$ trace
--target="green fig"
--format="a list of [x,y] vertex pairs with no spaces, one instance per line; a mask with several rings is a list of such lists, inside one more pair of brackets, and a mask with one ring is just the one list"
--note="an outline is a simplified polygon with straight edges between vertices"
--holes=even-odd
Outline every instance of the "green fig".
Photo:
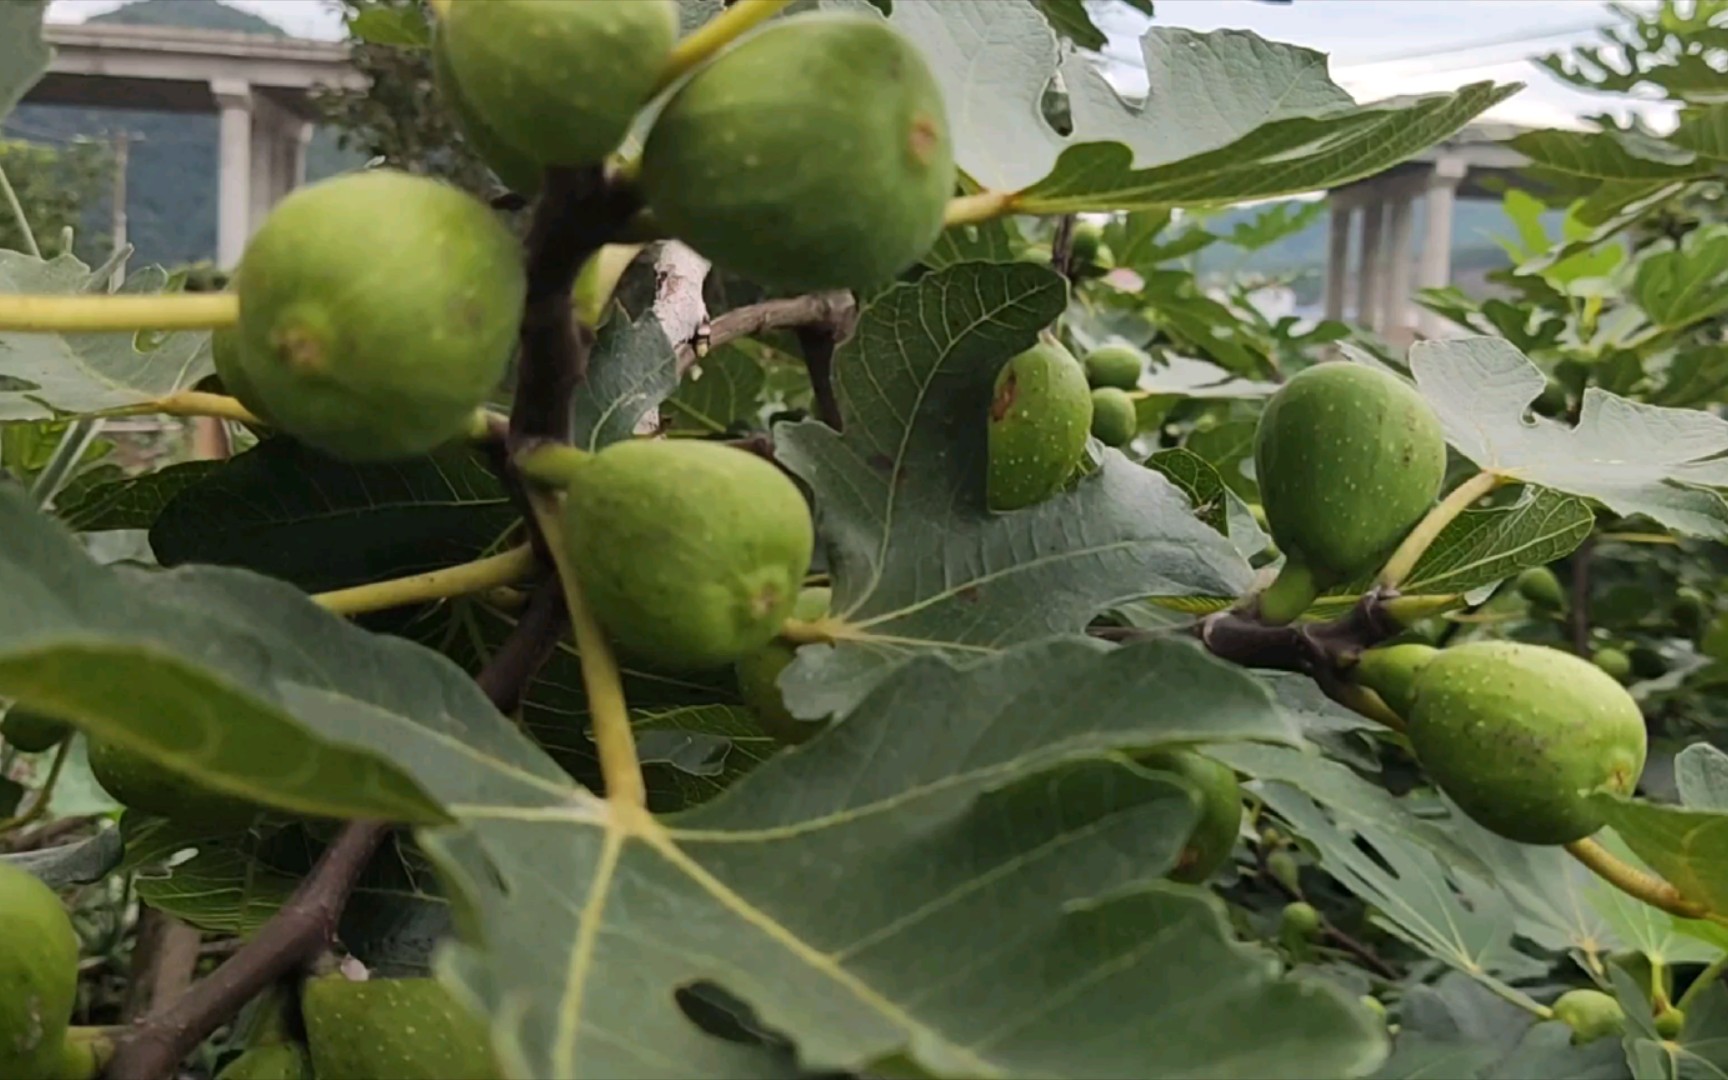
[[145,756],[117,743],[97,737],[87,739],[88,764],[93,778],[116,801],[131,810],[201,827],[236,828],[250,823],[262,810],[257,805],[198,784]]
[[449,62],[445,31],[442,24],[434,31],[430,49],[435,89],[469,146],[507,188],[530,199],[538,194],[545,169],[535,158],[512,147],[477,113],[466,99]]
[[432,978],[424,977],[352,981],[340,974],[312,977],[303,986],[301,1003],[313,1068],[318,1080],[491,1080],[502,1076],[491,1049],[488,1027]]
[[1254,447],[1256,475],[1272,538],[1286,558],[1275,580],[1259,598],[1260,618],[1275,625],[1294,621],[1326,589],[1373,573],[1431,508],[1444,482],[1447,449],[1439,420],[1427,403],[1404,381],[1380,369],[1348,361],[1332,361],[1308,367],[1290,379],[1269,400],[1258,422]]
[[778,19],[745,37],[694,74],[667,102],[651,128],[641,162],[640,183],[656,222],[715,262],[762,285],[800,291],[877,286],[912,266],[937,240],[956,181],[952,137],[942,92],[921,51],[886,20],[873,14],[811,12]]
[[813,553],[814,537],[808,505],[798,487],[772,463],[748,451],[704,439],[627,440],[607,446],[579,467],[566,498],[567,544],[570,562],[593,613],[623,654],[669,671],[725,667],[770,643],[792,610]]
[[246,249],[234,281],[240,304],[237,396],[250,409],[309,446],[347,461],[373,461],[414,457],[462,434],[504,372],[515,342],[526,290],[520,245],[483,203],[440,181],[382,169],[340,176],[297,189],[272,210]]
[[310,1051],[298,1042],[286,1041],[251,1046],[227,1064],[216,1076],[216,1080],[315,1080]]
[[77,993],[79,941],[59,896],[32,873],[0,860],[0,989],[0,1076],[12,1080],[49,1080],[58,1076],[65,1053],[66,1034]]
[[1082,368],[1064,346],[1047,335],[1034,346],[1010,359],[998,373],[989,410],[987,500],[990,508],[1001,513],[1024,508],[1050,497],[1067,482],[1082,458],[1092,421],[1093,400]]
[[1322,919],[1317,909],[1307,902],[1297,901],[1286,905],[1282,910],[1280,918],[1281,932],[1298,938],[1311,939],[1318,934],[1322,926]]
[[1096,260],[1103,240],[1103,232],[1099,225],[1094,222],[1076,219],[1073,224],[1070,233],[1070,256],[1073,264],[1078,265],[1090,263]]
[[1622,683],[1627,681],[1633,676],[1633,667],[1631,659],[1625,651],[1616,647],[1607,646],[1597,649],[1592,653],[1591,660],[1596,666],[1611,677]]
[[1684,1028],[1686,1016],[1684,1011],[1672,1005],[1669,1005],[1661,1011],[1656,1013],[1653,1018],[1653,1024],[1658,1035],[1665,1040],[1672,1040],[1680,1037]]
[[0,738],[7,744],[24,753],[43,753],[56,747],[72,733],[74,727],[65,721],[33,710],[14,705],[0,722]]
[[[803,742],[822,730],[822,724],[796,718],[787,710],[778,683],[779,676],[795,657],[796,647],[777,639],[740,659],[733,668],[741,696],[754,712],[765,731],[785,745],[795,745]],[[813,620],[828,615],[831,601],[831,588],[813,587],[801,590],[793,608],[792,617],[802,620]]]
[[438,34],[450,77],[459,94],[458,118],[466,109],[475,128],[515,158],[505,166],[513,169],[524,159],[543,166],[574,167],[599,163],[624,140],[637,113],[652,96],[678,34],[678,12],[674,0],[453,0],[439,22]]
[[1293,894],[1300,894],[1300,866],[1294,855],[1286,850],[1281,849],[1271,852],[1266,858],[1265,864],[1268,874],[1284,888]]
[[1672,616],[1676,626],[1682,634],[1688,637],[1696,637],[1704,627],[1708,610],[1708,602],[1704,594],[1694,587],[1682,586],[1676,590],[1672,612]]
[[1178,858],[1177,866],[1167,875],[1176,882],[1199,883],[1211,877],[1230,859],[1240,832],[1243,809],[1241,791],[1235,772],[1227,766],[1192,750],[1172,749],[1154,751],[1139,755],[1138,760],[1148,768],[1173,774],[1187,782],[1196,794],[1200,816]]
[[1125,391],[1111,387],[1101,387],[1091,392],[1093,406],[1090,433],[1107,446],[1119,448],[1127,446],[1138,432],[1138,418],[1134,401]]
[[1367,994],[1359,996],[1359,1002],[1384,1025],[1388,1018],[1386,1006],[1376,997]]
[[1622,1031],[1625,1020],[1624,1012],[1616,999],[1600,990],[1587,988],[1570,990],[1560,996],[1552,1006],[1554,1018],[1566,1024],[1573,1032],[1571,1040],[1573,1044],[1584,1044]]
[[1589,836],[1604,823],[1588,797],[1600,791],[1630,796],[1642,773],[1647,753],[1646,726],[1637,704],[1616,680],[1586,660],[1557,649],[1509,641],[1477,641],[1443,650],[1416,673],[1407,732],[1418,759],[1438,786],[1474,821],[1505,838],[1532,845],[1560,845]]
[[1082,362],[1089,385],[1094,388],[1111,387],[1127,391],[1136,390],[1146,363],[1146,357],[1138,350],[1123,344],[1112,344],[1099,347],[1086,354]]
[[1550,609],[1559,609],[1564,607],[1566,600],[1564,591],[1558,578],[1550,567],[1540,566],[1527,569],[1520,573],[1516,580],[1516,590],[1526,601],[1538,607]]
[[1425,644],[1411,642],[1378,647],[1364,651],[1346,674],[1350,681],[1374,691],[1397,716],[1408,718],[1412,707],[1415,682],[1418,674],[1440,651]]

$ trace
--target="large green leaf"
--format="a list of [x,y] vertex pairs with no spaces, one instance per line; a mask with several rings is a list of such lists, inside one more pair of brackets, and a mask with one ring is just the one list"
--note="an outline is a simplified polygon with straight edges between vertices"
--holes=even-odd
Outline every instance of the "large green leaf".
[[[351,464],[333,459],[285,438],[270,438],[215,469],[206,469],[168,501],[151,525],[151,545],[163,565],[206,563],[242,567],[295,583],[311,593],[428,571],[468,561],[495,548],[519,519],[506,493],[480,451],[464,445],[448,445],[426,456],[391,463]],[[173,482],[157,478],[139,484],[158,488]]]
[[[402,732],[354,703],[319,712],[320,722],[393,749],[461,820],[456,826],[421,830],[421,839],[468,901],[477,935],[450,957],[441,972],[489,1015],[505,1069],[514,1076],[779,1076],[790,1062],[706,1035],[677,1010],[679,989],[714,984],[791,1042],[803,1071],[858,1070],[895,1058],[934,1076],[1348,1076],[1371,1070],[1383,1052],[1377,1026],[1335,988],[1277,977],[1266,953],[1232,942],[1219,904],[1202,891],[1160,883],[1195,814],[1188,792],[1132,764],[1121,751],[1170,743],[1290,738],[1289,725],[1251,676],[1213,659],[1190,642],[1144,642],[1116,649],[1078,638],[1033,643],[965,670],[928,656],[901,667],[843,721],[795,751],[776,756],[722,796],[689,813],[658,820],[549,778],[526,743],[466,748],[467,770],[431,767],[455,751],[437,731]],[[992,986],[988,996],[953,994],[958,978]]]
[[1683,808],[1597,795],[1592,798],[1606,816],[1607,823],[1619,833],[1629,847],[1662,877],[1674,885],[1683,896],[1717,912],[1728,912],[1728,813]]
[[102,471],[92,471],[81,475],[58,494],[55,501],[55,514],[69,527],[79,531],[100,531],[120,529],[149,530],[163,510],[179,493],[227,467],[223,461],[201,460],[180,463],[133,476],[116,478]]
[[0,7],[0,119],[4,119],[46,70],[52,58],[52,51],[43,41],[42,28],[48,0],[11,0]]
[[1559,1021],[1538,1022],[1529,1010],[1515,1005],[1463,975],[1450,972],[1432,984],[1412,986],[1404,998],[1399,1015],[1400,1028],[1393,1055],[1375,1075],[1375,1080],[1508,1080],[1515,1078],[1565,1077],[1569,1080],[1624,1080],[1629,1074],[1619,1040],[1601,1039],[1580,1047],[1571,1044],[1571,1030]]
[[925,651],[973,660],[1048,634],[1080,631],[1094,614],[1115,603],[1148,596],[1239,595],[1252,574],[1226,538],[1197,520],[1181,492],[1164,477],[1108,449],[1098,469],[1044,503],[1004,515],[989,512],[985,499],[987,409],[997,371],[1064,309],[1064,281],[1051,270],[1033,265],[968,263],[890,289],[862,312],[855,334],[839,349],[834,367],[845,435],[813,421],[776,427],[778,457],[814,488],[818,524],[833,576],[834,611],[849,623],[845,638],[833,646],[806,646],[781,681],[794,714],[813,718],[844,710],[898,663]]
[[1655,325],[1665,330],[1678,330],[1728,311],[1728,222],[1694,230],[1678,244],[1668,244],[1644,256],[1638,264],[1632,287],[1632,297]]
[[1525,568],[1553,563],[1572,552],[1590,535],[1595,523],[1595,514],[1584,500],[1547,488],[1527,487],[1517,501],[1504,505],[1467,511],[1449,523],[1413,570],[1401,589],[1407,594],[1461,594],[1509,578]]
[[[82,413],[133,404],[189,387],[213,371],[207,332],[177,332],[167,334],[145,333],[48,334],[38,333],[0,333],[0,421],[47,418],[58,413]],[[0,293],[60,294],[106,292],[107,273],[96,273],[69,254],[47,261],[0,249]],[[123,293],[158,293],[168,281],[165,273],[153,267],[127,278]]]
[[643,417],[656,411],[678,386],[677,358],[651,306],[633,321],[617,310],[601,331],[589,361],[588,376],[576,390],[573,401],[573,442],[592,451],[632,436]]
[[1600,501],[1618,514],[1643,514],[1676,531],[1717,539],[1728,538],[1728,504],[1715,488],[1728,485],[1728,466],[1720,456],[1728,449],[1728,422],[1706,411],[1644,405],[1592,387],[1585,390],[1577,426],[1525,413],[1547,385],[1541,371],[1513,346],[1499,338],[1473,337],[1417,343],[1411,350],[1410,364],[1420,390],[1442,419],[1449,442],[1470,461],[1524,481]]
[[[1152,27],[1141,40],[1151,90],[1145,104],[1126,104],[1080,54],[1061,55],[1055,36],[1035,6],[1025,0],[898,0],[891,17],[925,52],[944,90],[961,167],[986,188],[1023,193],[1019,205],[1038,214],[1110,209],[1148,209],[1172,205],[1236,201],[1323,189],[1380,172],[1451,134],[1518,87],[1475,84],[1449,94],[1360,106],[1328,78],[1322,54],[1232,30],[1202,33],[1174,27]],[[1050,127],[1039,106],[1046,86],[1059,71],[1067,90],[1075,130],[1065,139]]]
[[0,484],[0,594],[8,598],[0,625],[0,695],[65,718],[85,730],[150,756],[186,779],[294,813],[426,822],[444,814],[402,770],[399,753],[358,750],[308,732],[323,702],[344,703],[365,713],[379,726],[436,723],[455,731],[490,719],[504,736],[524,742],[455,665],[411,643],[367,634],[317,607],[295,588],[245,571],[203,567],[167,571],[94,563],[62,525],[37,513],[18,489]]
[[667,422],[663,430],[675,435],[716,435],[726,432],[736,421],[754,418],[766,381],[765,373],[756,358],[744,349],[728,344],[705,356],[665,401],[662,413]]

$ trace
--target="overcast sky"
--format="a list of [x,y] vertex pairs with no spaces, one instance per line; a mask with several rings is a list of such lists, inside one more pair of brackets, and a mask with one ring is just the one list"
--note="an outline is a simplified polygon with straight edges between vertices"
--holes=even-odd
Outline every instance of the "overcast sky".
[[[1332,77],[1361,102],[1396,95],[1442,91],[1480,80],[1526,83],[1525,90],[1489,112],[1486,117],[1537,126],[1577,126],[1579,117],[1604,112],[1641,111],[1661,125],[1670,113],[1627,98],[1572,91],[1527,58],[1594,39],[1592,27],[1613,21],[1606,4],[1587,0],[1298,0],[1274,5],[1253,0],[1155,0],[1156,22],[1195,29],[1242,28],[1271,40],[1304,45],[1330,54]],[[226,0],[231,6],[255,12],[296,35],[329,39],[341,37],[340,20],[327,0]],[[1126,90],[1144,89],[1137,37],[1151,21],[1118,5],[1105,28],[1111,36],[1112,76]],[[52,0],[49,18],[58,21],[76,21],[121,5],[117,0]]]

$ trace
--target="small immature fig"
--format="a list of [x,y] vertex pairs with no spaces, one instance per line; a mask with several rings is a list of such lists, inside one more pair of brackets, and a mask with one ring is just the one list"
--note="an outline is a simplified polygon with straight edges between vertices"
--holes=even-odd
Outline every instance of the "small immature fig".
[[1086,354],[1082,362],[1088,382],[1093,388],[1112,387],[1127,391],[1136,389],[1146,363],[1146,357],[1136,349],[1123,344],[1112,344],[1099,347]]
[[1433,505],[1445,478],[1446,446],[1439,419],[1412,386],[1380,369],[1348,361],[1331,361],[1306,368],[1290,379],[1270,398],[1257,425],[1254,452],[1257,479],[1272,539],[1287,558],[1276,579],[1260,598],[1260,618],[1275,625],[1293,621],[1326,589],[1374,572]]
[[814,536],[808,505],[798,487],[774,465],[753,453],[709,440],[644,439],[611,444],[580,466],[566,497],[566,532],[570,563],[593,612],[620,651],[641,662],[669,670],[697,670],[724,667],[767,645],[792,610],[813,552]]
[[1592,653],[1591,660],[1596,666],[1611,677],[1620,682],[1627,682],[1633,674],[1632,660],[1626,652],[1616,647],[1606,646],[1597,649]]
[[1293,893],[1300,893],[1300,868],[1297,859],[1288,850],[1279,849],[1268,855],[1265,862],[1268,874],[1283,887]]
[[636,114],[652,94],[678,33],[678,14],[674,0],[453,0],[438,27],[440,45],[463,110],[469,111],[472,125],[517,158],[548,166],[575,167],[599,162],[624,139]]
[[227,1064],[216,1076],[216,1080],[315,1080],[312,1062],[308,1048],[297,1042],[286,1041],[251,1046]]
[[119,744],[96,737],[86,739],[90,773],[105,792],[128,809],[182,823],[215,828],[239,827],[247,824],[261,812],[259,807],[242,799],[201,786],[147,757]]
[[920,50],[884,19],[871,14],[813,12],[781,18],[750,34],[691,76],[656,117],[644,151],[639,178],[650,210],[659,224],[715,262],[768,287],[803,290],[868,287],[886,282],[915,263],[937,239],[956,180],[951,131],[942,92]]
[[36,876],[9,863],[0,862],[0,977],[0,1077],[48,1080],[58,1072],[78,984],[79,941],[59,897]]
[[1138,760],[1148,768],[1173,774],[1187,782],[1197,794],[1200,816],[1178,858],[1177,865],[1168,875],[1172,880],[1191,884],[1203,882],[1219,870],[1230,858],[1240,833],[1243,807],[1240,786],[1235,773],[1231,768],[1191,749],[1154,750],[1138,756]]
[[1687,637],[1696,637],[1704,626],[1708,609],[1708,603],[1703,593],[1695,587],[1683,586],[1676,590],[1672,610],[1672,616],[1676,626]]
[[1092,420],[1093,400],[1082,369],[1069,351],[1053,338],[1045,337],[1032,347],[1010,359],[998,373],[989,410],[987,500],[990,508],[1001,513],[1023,508],[1050,497],[1066,483],[1083,456]]
[[1093,406],[1091,433],[1107,446],[1120,448],[1128,445],[1137,433],[1138,419],[1134,401],[1125,391],[1111,387],[1103,387],[1091,391]]
[[1073,223],[1070,233],[1070,253],[1072,262],[1077,265],[1090,263],[1096,260],[1103,240],[1102,229],[1093,221],[1077,220]]
[[1587,798],[1598,791],[1631,795],[1642,773],[1647,753],[1646,726],[1637,704],[1617,681],[1586,660],[1557,649],[1509,641],[1477,641],[1443,650],[1416,674],[1408,732],[1415,753],[1433,781],[1475,822],[1506,838],[1526,844],[1559,845],[1590,836],[1603,822]]
[[1347,674],[1350,681],[1374,691],[1397,716],[1408,718],[1412,707],[1415,683],[1418,674],[1440,651],[1422,643],[1399,643],[1365,650]]
[[301,1004],[314,1071],[319,1080],[357,1080],[388,1077],[392,1080],[492,1080],[502,1075],[493,1055],[488,1027],[431,977],[421,977],[351,981],[339,973],[309,978],[302,989]]
[[[778,684],[779,676],[795,658],[796,646],[777,639],[740,659],[733,668],[742,699],[755,713],[764,730],[784,745],[794,745],[804,742],[822,730],[823,724],[797,719],[787,709]],[[804,588],[797,597],[791,616],[801,620],[813,620],[828,615],[832,590],[827,587]]]
[[1670,1004],[1661,1011],[1656,1013],[1653,1018],[1653,1024],[1658,1035],[1665,1040],[1671,1040],[1679,1037],[1683,1032],[1686,1016],[1684,1011]]
[[1565,605],[1565,593],[1558,578],[1550,568],[1542,566],[1527,569],[1520,573],[1516,580],[1517,591],[1526,601],[1541,608],[1560,609]]
[[519,244],[488,207],[466,194],[437,180],[381,169],[336,177],[298,189],[276,205],[249,243],[234,280],[240,303],[239,352],[230,370],[240,375],[232,388],[245,406],[306,444],[338,458],[354,461],[387,460],[419,455],[461,434],[502,376],[514,344],[526,289]]
[[1572,1029],[1572,1044],[1583,1044],[1620,1032],[1623,1028],[1625,1020],[1624,1012],[1615,998],[1599,990],[1586,988],[1567,991],[1552,1004],[1553,1016]]
[[1322,920],[1317,909],[1307,902],[1297,901],[1286,905],[1281,912],[1280,921],[1281,931],[1302,938],[1312,938],[1321,930]]
[[72,733],[72,725],[63,720],[21,706],[13,706],[0,721],[0,740],[23,753],[43,753],[56,747]]

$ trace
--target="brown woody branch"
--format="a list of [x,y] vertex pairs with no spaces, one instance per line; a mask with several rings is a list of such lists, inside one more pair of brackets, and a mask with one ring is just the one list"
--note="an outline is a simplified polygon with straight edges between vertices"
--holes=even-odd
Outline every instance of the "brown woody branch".
[[1072,280],[1074,276],[1072,244],[1074,231],[1077,219],[1075,214],[1061,215],[1056,224],[1051,245],[1051,265],[1054,270],[1065,278]]
[[831,327],[838,342],[849,336],[856,322],[857,310],[855,301],[849,292],[833,291],[765,301],[729,311],[711,321],[705,338],[677,343],[676,350],[680,372],[694,364],[710,349],[740,338],[756,335],[770,330],[817,326]]

